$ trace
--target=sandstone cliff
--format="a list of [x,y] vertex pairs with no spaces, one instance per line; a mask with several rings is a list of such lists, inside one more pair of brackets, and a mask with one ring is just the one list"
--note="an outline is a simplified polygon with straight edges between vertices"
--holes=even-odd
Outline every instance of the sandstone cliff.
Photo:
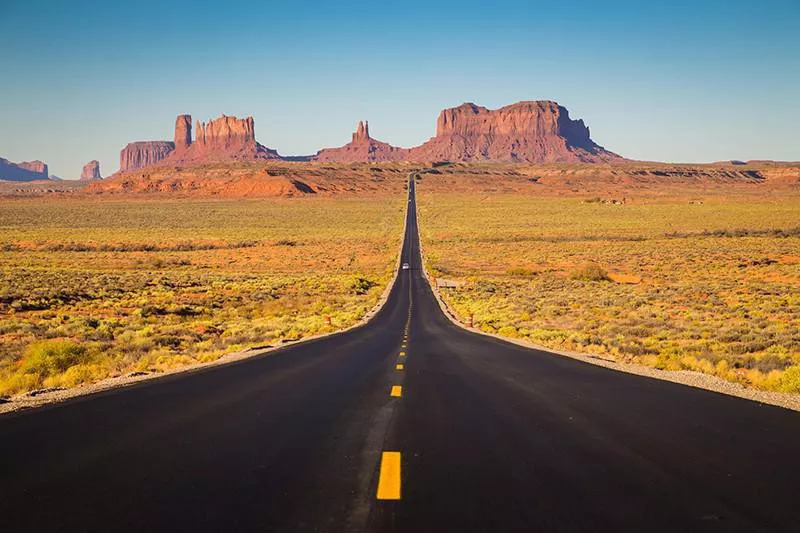
[[[242,119],[232,116],[223,115],[206,123],[197,121],[195,127],[195,139],[185,151],[176,150],[167,163],[181,165],[207,161],[281,159],[277,152],[263,146],[256,141],[254,121],[253,117],[247,117]],[[176,129],[176,139],[179,134]]]
[[99,161],[93,160],[86,164],[83,168],[80,176],[80,180],[98,180],[102,179],[99,166]]
[[324,162],[373,162],[400,161],[408,158],[408,150],[392,146],[388,144],[371,138],[369,134],[369,122],[359,121],[356,130],[352,135],[352,142],[338,148],[327,148],[320,151],[311,159]]
[[192,115],[185,114],[176,117],[174,133],[174,142],[164,141],[147,141],[131,143],[122,150],[120,160],[120,171],[124,172],[160,164],[178,166],[188,166],[209,161],[281,159],[277,152],[261,145],[255,140],[254,121],[252,117],[242,119],[224,115],[207,123],[197,121],[195,129],[196,139],[192,140]]
[[181,151],[186,150],[192,143],[192,115],[184,114],[178,116],[176,120],[174,138],[175,151]]
[[153,165],[165,159],[174,150],[175,146],[173,142],[167,141],[140,141],[128,144],[120,153],[120,171],[126,171],[135,170]]
[[487,160],[513,162],[602,162],[622,159],[617,155],[606,150],[591,140],[589,130],[581,120],[571,120],[567,109],[552,101],[524,101],[494,110],[468,103],[441,112],[437,121],[436,136],[420,146],[410,149],[410,159],[420,161],[442,160],[455,161],[474,161]]
[[0,157],[0,180],[17,181],[26,181],[45,180],[49,179],[48,170],[48,166],[39,160],[28,162],[15,163]]

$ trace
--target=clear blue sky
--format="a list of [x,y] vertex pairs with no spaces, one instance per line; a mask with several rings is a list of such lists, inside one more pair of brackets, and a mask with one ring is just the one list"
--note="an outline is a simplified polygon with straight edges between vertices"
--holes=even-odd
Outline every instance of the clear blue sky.
[[358,119],[369,119],[372,136],[396,145],[415,146],[433,136],[438,110],[470,101],[492,108],[527,99],[554,99],[587,122],[597,143],[628,157],[649,160],[699,162],[737,158],[800,160],[800,0],[721,0],[522,2],[417,1],[271,2],[0,0],[0,156],[16,161],[42,158],[55,175],[76,178],[84,162],[99,158],[104,176],[118,169],[118,151],[130,140],[171,139],[175,115],[186,112],[202,120],[226,114],[255,116],[258,141],[289,156],[347,143]]

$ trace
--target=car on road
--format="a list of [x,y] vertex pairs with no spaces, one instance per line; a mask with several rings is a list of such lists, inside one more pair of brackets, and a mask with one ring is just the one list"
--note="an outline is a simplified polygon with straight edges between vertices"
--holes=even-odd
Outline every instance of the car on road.
[[402,265],[402,269],[405,270],[411,269],[409,263],[403,263]]

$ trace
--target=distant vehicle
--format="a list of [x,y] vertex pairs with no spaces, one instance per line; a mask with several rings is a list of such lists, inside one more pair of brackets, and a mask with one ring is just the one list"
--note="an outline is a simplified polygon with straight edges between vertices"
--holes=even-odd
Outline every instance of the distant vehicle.
[[410,265],[407,263],[403,263],[402,265],[402,269],[405,270],[406,270],[410,269]]

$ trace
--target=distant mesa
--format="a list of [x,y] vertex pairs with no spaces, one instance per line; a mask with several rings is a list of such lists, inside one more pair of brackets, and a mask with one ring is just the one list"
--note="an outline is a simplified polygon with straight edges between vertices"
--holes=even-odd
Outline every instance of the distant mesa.
[[583,121],[570,119],[567,109],[552,101],[522,101],[493,111],[469,102],[453,108],[443,110],[438,117],[436,135],[426,143],[409,151],[411,160],[422,161],[444,160],[451,161],[486,161],[548,163],[564,162],[571,163],[583,162],[590,163],[614,161],[622,158],[598,145],[590,138],[590,133]]
[[196,139],[192,139],[192,116],[184,113],[176,118],[174,134],[174,141],[141,141],[128,144],[120,153],[120,171],[131,171],[159,164],[183,166],[209,161],[281,159],[277,152],[258,143],[255,138],[254,120],[251,116],[243,119],[224,115],[207,123],[197,121],[195,128]]
[[15,181],[26,181],[49,180],[48,167],[44,162],[37,160],[28,162],[14,163],[4,158],[0,158],[0,180]]
[[103,179],[100,173],[100,166],[99,161],[93,160],[86,164],[83,168],[80,176],[80,180],[86,181],[97,180]]

